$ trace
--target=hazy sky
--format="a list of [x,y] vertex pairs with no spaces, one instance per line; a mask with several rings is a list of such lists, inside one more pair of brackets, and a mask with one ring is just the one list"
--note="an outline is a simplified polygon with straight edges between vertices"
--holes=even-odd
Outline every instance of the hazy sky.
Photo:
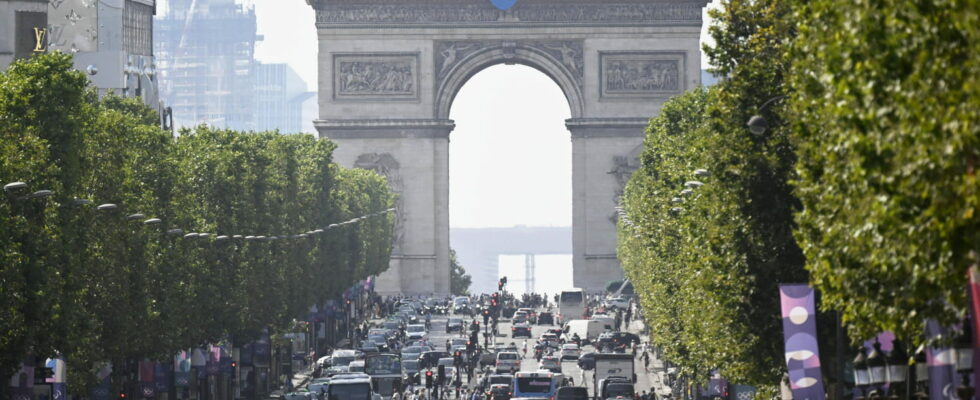
[[[474,76],[461,90],[452,107],[451,118],[456,121],[457,127],[450,137],[450,224],[454,227],[571,226],[571,149],[570,136],[564,125],[564,120],[570,117],[568,105],[559,87],[542,73],[531,68],[517,65],[498,65],[487,69]],[[313,11],[304,0],[250,0],[256,10],[259,32],[265,39],[257,45],[256,57],[263,62],[288,63],[306,82],[310,90],[316,90],[317,74],[317,41]]]

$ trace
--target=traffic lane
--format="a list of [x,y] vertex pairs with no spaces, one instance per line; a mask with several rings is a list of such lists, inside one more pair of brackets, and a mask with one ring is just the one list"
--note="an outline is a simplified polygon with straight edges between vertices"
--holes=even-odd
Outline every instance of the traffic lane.
[[[558,325],[531,325],[532,338],[528,339],[522,337],[516,338],[511,338],[512,324],[509,320],[501,319],[498,327],[498,331],[507,333],[506,338],[497,338],[497,342],[503,342],[507,344],[515,343],[520,350],[525,340],[528,344],[528,352],[526,357],[522,360],[521,371],[538,371],[538,363],[533,356],[533,346],[547,329],[558,328]],[[586,386],[592,394],[594,387],[594,376],[592,371],[584,371],[578,367],[576,360],[563,360],[562,365],[562,373],[573,380],[576,385],[581,385],[584,377]],[[637,381],[634,385],[634,390],[639,393],[643,391],[651,392],[652,380],[651,375],[644,372],[642,364],[639,360],[634,360],[634,366],[637,376]],[[582,348],[583,353],[597,351],[593,346],[589,345]]]

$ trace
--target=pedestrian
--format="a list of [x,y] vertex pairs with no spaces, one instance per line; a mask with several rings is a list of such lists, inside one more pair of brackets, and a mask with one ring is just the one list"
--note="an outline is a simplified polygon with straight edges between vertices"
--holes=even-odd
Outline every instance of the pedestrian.
[[641,358],[643,362],[645,371],[649,373],[649,368],[650,356],[648,352],[643,352]]

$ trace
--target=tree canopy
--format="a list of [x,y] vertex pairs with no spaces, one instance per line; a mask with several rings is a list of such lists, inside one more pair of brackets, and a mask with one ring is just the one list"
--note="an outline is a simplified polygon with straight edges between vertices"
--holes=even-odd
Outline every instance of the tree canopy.
[[[354,283],[386,270],[391,247],[394,198],[384,178],[370,171],[343,169],[332,162],[333,143],[307,135],[283,135],[273,132],[245,133],[206,127],[182,130],[177,138],[157,127],[155,113],[137,101],[109,95],[99,100],[82,72],[73,70],[71,56],[53,52],[15,63],[0,76],[0,183],[24,181],[30,188],[10,191],[0,203],[0,307],[0,376],[11,376],[27,356],[63,356],[70,362],[73,386],[93,383],[91,366],[108,360],[118,364],[135,358],[168,359],[178,350],[231,338],[256,338],[263,328],[285,328],[294,319],[304,316],[310,306],[338,296]],[[49,197],[29,196],[37,190],[53,190]]]

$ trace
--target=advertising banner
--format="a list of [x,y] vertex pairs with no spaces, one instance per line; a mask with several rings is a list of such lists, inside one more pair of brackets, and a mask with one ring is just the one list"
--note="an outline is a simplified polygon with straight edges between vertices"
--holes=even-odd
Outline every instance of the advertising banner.
[[[927,361],[929,376],[929,398],[936,400],[952,400],[957,398],[956,391],[956,383],[955,356],[953,349],[947,347],[941,348],[931,347],[926,350]],[[937,336],[947,334],[950,330],[941,326],[934,320],[927,320],[926,327],[926,331],[927,343]]]
[[816,316],[814,294],[814,290],[807,285],[797,284],[788,284],[779,286],[783,322],[785,345],[785,357],[789,378],[790,387],[793,393],[793,398],[799,400],[825,400],[825,392],[823,386],[816,329]]

